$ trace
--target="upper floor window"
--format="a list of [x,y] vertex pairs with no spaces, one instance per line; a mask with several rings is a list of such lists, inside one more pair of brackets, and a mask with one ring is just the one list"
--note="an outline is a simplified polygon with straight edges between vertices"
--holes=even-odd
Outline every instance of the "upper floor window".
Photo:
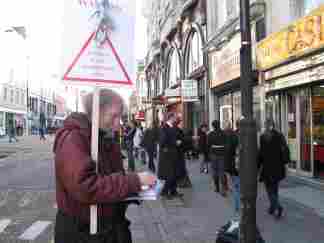
[[158,93],[158,94],[162,92],[163,88],[163,80],[162,71],[160,70],[159,74],[158,89],[157,87]]
[[11,90],[10,93],[10,103],[12,103],[13,105],[14,101],[14,90]]
[[22,91],[21,96],[21,104],[24,105],[25,105],[25,95]]
[[175,50],[173,50],[171,56],[169,70],[169,81],[168,86],[171,86],[177,83],[180,79],[180,57],[177,51]]
[[202,42],[200,37],[197,32],[194,32],[190,44],[189,42],[189,47],[188,51],[189,55],[188,60],[189,60],[188,65],[188,74],[190,74],[194,71],[199,67],[203,65],[203,57]]
[[228,1],[224,1],[224,3],[226,6],[226,21],[227,19],[231,19],[237,17],[238,17],[239,13],[239,7],[240,9],[239,3],[240,5],[239,0],[226,0]]
[[8,88],[5,87],[4,89],[4,93],[3,98],[5,101],[8,99]]
[[317,8],[322,4],[324,4],[324,0],[290,0],[291,15],[293,20],[300,18],[308,14],[313,10]]
[[20,95],[19,91],[16,91],[16,95],[15,102],[17,106],[20,102],[19,103],[20,99]]

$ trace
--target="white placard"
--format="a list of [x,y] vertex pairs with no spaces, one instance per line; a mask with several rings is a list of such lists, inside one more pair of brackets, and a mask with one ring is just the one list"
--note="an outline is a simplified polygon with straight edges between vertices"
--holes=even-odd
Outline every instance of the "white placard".
[[62,72],[63,80],[91,83],[130,85],[134,79],[135,75],[134,38],[135,14],[136,8],[135,1],[131,0],[71,0],[69,1],[64,1],[64,11],[62,41]]

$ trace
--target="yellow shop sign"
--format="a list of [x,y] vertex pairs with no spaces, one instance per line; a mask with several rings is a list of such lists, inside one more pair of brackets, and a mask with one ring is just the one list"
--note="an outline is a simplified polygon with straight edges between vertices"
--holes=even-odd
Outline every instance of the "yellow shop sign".
[[292,58],[301,56],[312,51],[320,48],[324,46],[324,5],[323,5],[308,15],[298,20],[281,31],[271,35],[262,41],[257,46],[257,68],[261,70],[265,70],[277,65]]

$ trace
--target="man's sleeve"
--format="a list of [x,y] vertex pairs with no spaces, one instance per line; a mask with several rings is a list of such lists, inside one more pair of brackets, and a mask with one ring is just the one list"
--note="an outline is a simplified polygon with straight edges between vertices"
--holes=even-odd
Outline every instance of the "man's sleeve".
[[56,159],[56,169],[57,176],[61,181],[66,189],[75,199],[88,204],[105,203],[120,201],[131,193],[135,193],[140,191],[140,181],[138,176],[134,173],[124,175],[121,173],[112,174],[108,176],[98,175],[96,172],[96,165],[92,160],[89,153],[89,149],[86,144],[82,142],[82,138],[78,132],[72,132],[66,139]]

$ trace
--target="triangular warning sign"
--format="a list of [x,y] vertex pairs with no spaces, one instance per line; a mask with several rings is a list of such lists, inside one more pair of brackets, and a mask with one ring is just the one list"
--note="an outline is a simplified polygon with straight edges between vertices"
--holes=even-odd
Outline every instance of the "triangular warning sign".
[[112,42],[108,36],[109,35],[105,36],[104,42],[100,43],[100,46],[96,41],[96,32],[93,32],[82,48],[78,55],[75,58],[64,75],[62,80],[72,81],[91,82],[100,83],[117,84],[132,85],[132,83],[124,65],[123,64]]

